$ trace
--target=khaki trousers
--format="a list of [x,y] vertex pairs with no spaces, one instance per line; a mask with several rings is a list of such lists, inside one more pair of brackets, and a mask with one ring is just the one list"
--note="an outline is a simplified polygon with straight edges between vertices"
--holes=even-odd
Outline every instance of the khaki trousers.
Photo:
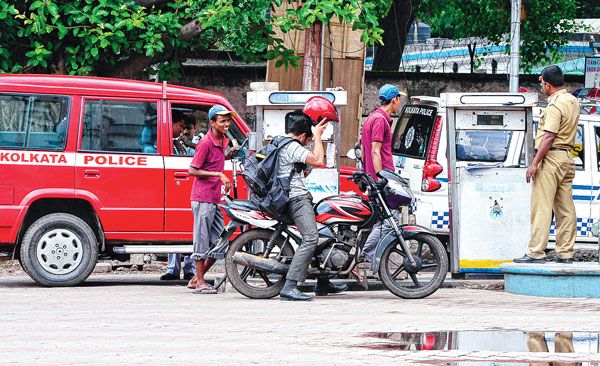
[[532,258],[539,259],[544,257],[548,241],[552,218],[552,212],[554,211],[556,226],[556,255],[560,258],[572,258],[574,253],[573,247],[576,237],[576,215],[574,203],[572,197],[572,182],[575,175],[575,167],[572,157],[569,152],[560,150],[552,150],[547,152],[546,156],[538,166],[538,170],[534,178],[531,199],[531,214],[530,218],[532,235],[527,255]]
[[[574,335],[570,332],[557,332],[554,339],[555,353],[575,353],[572,341]],[[549,352],[545,337],[545,332],[527,332],[526,335],[528,348],[530,352]],[[575,366],[577,362],[530,362],[529,366],[544,366],[548,365],[567,366]]]

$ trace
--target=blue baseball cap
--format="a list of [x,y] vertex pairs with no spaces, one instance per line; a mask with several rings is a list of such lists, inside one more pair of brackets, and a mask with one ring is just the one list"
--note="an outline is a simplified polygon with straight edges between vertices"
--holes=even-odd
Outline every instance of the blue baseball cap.
[[406,93],[400,92],[398,88],[395,86],[390,84],[386,84],[380,88],[379,91],[379,96],[380,102],[384,103],[382,102],[388,101],[398,96],[399,95],[405,95],[406,97]]
[[212,120],[214,115],[229,115],[233,117],[237,116],[237,113],[233,111],[229,111],[228,109],[223,106],[219,105],[216,105],[210,108],[208,115],[210,120]]

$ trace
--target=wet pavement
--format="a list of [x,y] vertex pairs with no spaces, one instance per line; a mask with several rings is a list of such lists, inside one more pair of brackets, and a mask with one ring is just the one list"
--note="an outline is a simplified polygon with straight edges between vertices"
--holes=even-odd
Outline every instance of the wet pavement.
[[[370,342],[360,347],[376,350],[392,350],[418,352],[426,352],[427,362],[442,363],[450,357],[458,355],[460,360],[449,363],[457,365],[470,364],[480,358],[482,352],[496,352],[494,362],[502,362],[518,355],[529,361],[551,361],[574,365],[588,359],[591,363],[600,358],[600,346],[598,339],[600,332],[554,332],[532,331],[498,330],[489,331],[454,331],[432,332],[392,332],[388,333],[376,332],[363,334],[362,337],[379,340]],[[435,355],[427,351],[447,351]],[[528,364],[511,360],[510,365],[519,364]],[[526,356],[522,353],[531,353]]]
[[27,276],[0,277],[0,343],[3,349],[0,364],[24,364],[62,365],[77,364],[177,365],[184,364],[234,365],[311,364],[334,365],[398,364],[403,365],[518,365],[559,363],[565,365],[590,365],[600,362],[598,346],[600,299],[574,299],[533,297],[496,291],[466,288],[443,288],[428,298],[419,300],[403,300],[386,291],[356,291],[321,298],[309,303],[282,302],[277,299],[251,300],[233,292],[197,296],[185,287],[185,281],[160,282],[157,275],[140,273],[133,275],[95,274],[82,286],[73,288],[39,288]]

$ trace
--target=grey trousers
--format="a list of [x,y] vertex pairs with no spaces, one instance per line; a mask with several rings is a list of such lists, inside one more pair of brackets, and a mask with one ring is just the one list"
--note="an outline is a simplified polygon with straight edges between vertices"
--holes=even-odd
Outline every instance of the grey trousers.
[[294,255],[293,259],[286,277],[289,280],[300,282],[305,280],[310,262],[318,243],[319,236],[312,204],[312,197],[309,193],[304,195],[290,199],[288,206],[288,213],[291,219],[293,220],[302,236],[302,242]]
[[[388,220],[384,220],[376,223],[373,227],[370,234],[366,241],[362,251],[366,260],[373,264],[373,259],[378,244],[382,237],[392,230],[394,228],[389,224]],[[398,211],[392,209],[392,214],[395,221],[398,222]]]
[[224,229],[224,222],[223,215],[218,205],[212,203],[195,201],[191,201],[193,216],[194,216],[193,239],[193,253],[190,258],[196,260],[203,260],[209,258],[220,259],[224,258],[224,250],[219,252],[214,252],[209,255],[208,252],[218,244],[221,234]]

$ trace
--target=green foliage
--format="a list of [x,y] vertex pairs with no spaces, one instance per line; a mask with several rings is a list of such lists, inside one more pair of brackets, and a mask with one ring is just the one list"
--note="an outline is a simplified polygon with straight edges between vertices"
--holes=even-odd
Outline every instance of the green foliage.
[[577,12],[576,14],[576,18],[600,18],[600,2],[597,0],[577,0],[578,6]]
[[[421,0],[415,15],[431,26],[432,37],[441,37],[455,39],[476,37],[485,38],[492,44],[499,44],[506,40],[508,45],[511,39],[504,39],[504,35],[510,35],[511,4],[509,0]],[[578,4],[572,0],[522,0],[526,16],[521,25],[521,67],[527,72],[541,64],[548,64],[560,61],[559,47],[566,45],[568,41],[565,35],[580,28],[574,21]],[[476,66],[482,63],[480,59],[476,61]],[[506,53],[510,51],[507,46]]]
[[[157,74],[161,80],[177,74],[183,59],[197,50],[216,50],[233,52],[247,62],[265,59],[276,59],[276,66],[297,66],[299,57],[285,47],[282,39],[277,37],[275,31],[278,27],[284,34],[295,29],[303,30],[318,20],[326,23],[335,16],[363,31],[363,41],[371,43],[381,42],[382,30],[378,28],[378,19],[389,7],[385,0],[366,2],[355,0],[306,0],[299,9],[290,6],[286,16],[268,18],[276,5],[288,4],[288,0],[173,0],[159,6],[143,7],[130,0],[26,0],[22,1],[0,0],[0,72],[26,72],[49,73],[62,72],[79,75],[110,75],[122,65],[144,56],[149,62],[140,64],[142,69]],[[181,28],[195,20],[201,21],[202,31],[188,39],[180,35]]]

